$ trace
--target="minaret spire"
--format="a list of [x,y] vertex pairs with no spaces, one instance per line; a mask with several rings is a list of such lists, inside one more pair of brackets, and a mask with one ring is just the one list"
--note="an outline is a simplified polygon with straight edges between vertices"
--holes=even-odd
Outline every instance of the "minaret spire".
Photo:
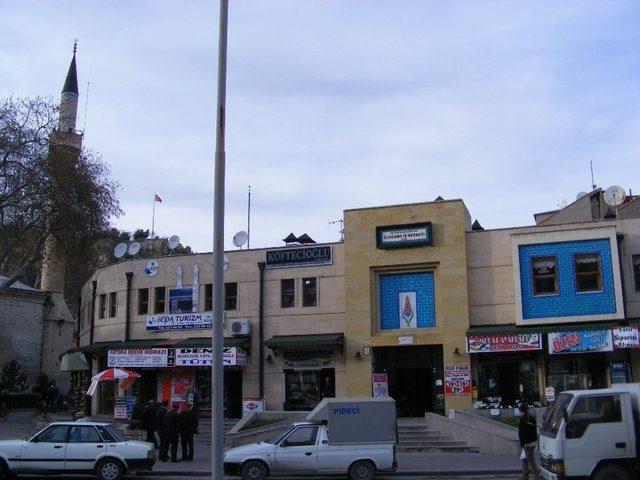
[[59,131],[75,131],[77,115],[78,100],[79,96],[77,74],[76,60],[77,40],[75,40],[73,50],[73,55],[65,81],[62,91],[60,108]]

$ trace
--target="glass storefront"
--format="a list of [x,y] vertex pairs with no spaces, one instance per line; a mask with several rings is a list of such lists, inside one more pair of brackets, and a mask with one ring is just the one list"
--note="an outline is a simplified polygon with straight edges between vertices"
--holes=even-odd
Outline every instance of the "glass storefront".
[[539,401],[540,393],[538,386],[538,370],[536,352],[522,352],[521,353],[489,354],[478,354],[478,400],[485,400],[489,398],[497,403],[498,399],[503,407],[514,407],[517,400],[524,400],[529,403]]
[[335,397],[335,371],[333,367],[333,352],[329,351],[309,352],[284,352],[285,397],[284,410],[312,410],[324,397]]

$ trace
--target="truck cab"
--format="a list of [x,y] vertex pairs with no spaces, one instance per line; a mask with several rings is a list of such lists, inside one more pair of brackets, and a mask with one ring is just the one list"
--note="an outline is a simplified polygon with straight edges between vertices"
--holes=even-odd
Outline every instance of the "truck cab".
[[574,478],[587,478],[595,480],[633,480],[639,478],[638,443],[640,399],[640,384],[620,384],[613,388],[594,390],[568,391],[561,393],[553,407],[547,413],[540,431],[540,448],[542,475],[548,480],[556,480]]

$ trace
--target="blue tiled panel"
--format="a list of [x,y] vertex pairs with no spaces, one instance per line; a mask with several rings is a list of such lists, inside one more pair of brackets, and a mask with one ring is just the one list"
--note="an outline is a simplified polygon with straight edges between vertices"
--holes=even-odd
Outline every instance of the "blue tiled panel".
[[[616,313],[616,305],[610,243],[608,239],[526,245],[519,246],[519,254],[522,300],[522,307],[523,319],[535,319],[557,317],[581,316]],[[575,276],[574,255],[587,253],[600,253],[603,291],[599,292],[577,293]],[[557,256],[558,286],[558,294],[545,296],[533,296],[531,261],[533,257],[553,256]]]
[[435,312],[434,276],[432,272],[415,273],[381,275],[379,280],[380,290],[380,306],[381,330],[398,329],[400,325],[399,312],[399,292],[416,292],[417,326],[420,328],[436,326]]

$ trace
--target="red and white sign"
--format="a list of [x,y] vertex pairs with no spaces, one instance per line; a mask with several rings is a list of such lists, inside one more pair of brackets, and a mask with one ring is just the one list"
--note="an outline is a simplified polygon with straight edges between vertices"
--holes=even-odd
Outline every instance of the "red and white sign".
[[388,377],[387,373],[372,373],[372,383],[373,397],[385,397],[389,396],[388,383]]
[[498,352],[527,351],[538,350],[542,350],[542,335],[539,333],[518,333],[520,334],[487,336],[469,336],[467,340],[467,353],[473,353]]
[[445,383],[445,396],[460,396],[471,395],[471,380],[470,367],[467,365],[444,365]]
[[168,348],[140,348],[138,349],[117,349],[108,351],[108,367],[147,367],[151,368],[162,367],[166,367],[168,359]]
[[639,331],[638,327],[634,326],[627,327],[619,327],[613,328],[613,339],[614,347],[617,349],[636,348],[640,348],[640,338]]
[[253,412],[264,412],[264,400],[261,398],[244,398],[242,403],[243,409],[243,417]]

